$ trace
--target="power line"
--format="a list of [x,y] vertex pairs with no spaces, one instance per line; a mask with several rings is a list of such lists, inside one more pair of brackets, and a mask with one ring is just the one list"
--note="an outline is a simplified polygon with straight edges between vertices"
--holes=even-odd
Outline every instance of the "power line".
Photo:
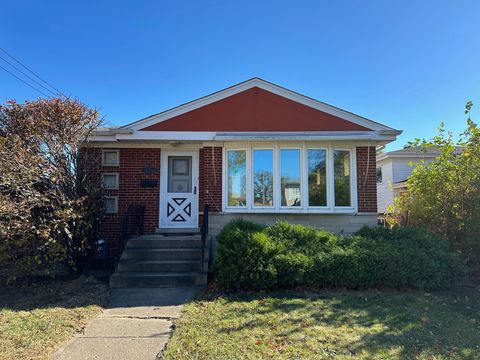
[[42,94],[47,97],[49,97],[51,96],[44,93],[44,92],[38,89],[25,81],[19,77],[2,66],[0,64],[0,68],[7,72],[8,73],[22,82],[28,86]]
[[49,86],[53,89],[59,94],[63,93],[48,82],[42,78],[36,73],[25,65],[19,60],[2,48],[0,48],[1,51],[3,52],[15,61],[24,68],[35,76],[40,80]]
[[33,78],[31,77],[23,71],[7,60],[1,56],[0,57],[0,58],[12,67],[29,79],[35,83],[40,86],[44,89],[48,91],[54,95],[56,95],[57,94]]

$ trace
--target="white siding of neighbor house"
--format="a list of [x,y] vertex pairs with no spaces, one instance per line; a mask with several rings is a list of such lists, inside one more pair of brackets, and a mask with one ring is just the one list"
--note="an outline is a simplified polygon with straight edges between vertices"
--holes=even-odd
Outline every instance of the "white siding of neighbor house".
[[393,203],[393,193],[391,187],[393,176],[393,165],[391,159],[386,159],[377,163],[377,167],[382,167],[382,182],[377,184],[377,205],[379,213],[384,213],[389,204]]
[[[398,196],[398,193],[391,188],[393,184],[404,181],[409,177],[413,170],[423,159],[413,157],[406,157],[402,158],[387,158],[382,160],[377,163],[377,167],[382,166],[382,176],[383,180],[381,184],[377,184],[377,197],[378,213],[384,213],[390,204],[394,203],[394,197]],[[434,158],[428,158],[423,160],[426,163],[432,162]]]

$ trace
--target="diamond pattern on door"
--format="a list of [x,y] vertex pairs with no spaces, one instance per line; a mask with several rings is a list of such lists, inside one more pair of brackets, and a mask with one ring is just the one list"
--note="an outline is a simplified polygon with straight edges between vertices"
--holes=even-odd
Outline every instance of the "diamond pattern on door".
[[189,203],[184,207],[183,211],[189,216],[191,216],[191,203]]
[[192,214],[192,203],[186,198],[172,198],[167,204],[167,218],[171,221],[177,223],[187,222]]
[[184,201],[185,203],[186,199],[187,198],[172,198],[173,201],[178,205],[184,204],[183,203]]

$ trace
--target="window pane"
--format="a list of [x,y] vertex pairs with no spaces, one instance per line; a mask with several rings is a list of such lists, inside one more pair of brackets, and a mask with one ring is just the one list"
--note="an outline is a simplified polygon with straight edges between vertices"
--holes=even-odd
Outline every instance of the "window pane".
[[379,184],[381,184],[383,180],[382,177],[382,169],[383,168],[379,167],[377,168],[376,169],[376,182]]
[[103,184],[105,189],[115,189],[118,187],[117,182],[117,176],[114,174],[104,174],[103,177]]
[[350,191],[350,152],[342,150],[334,150],[334,179],[335,201],[335,206],[351,206]]
[[118,165],[118,152],[116,151],[106,151],[103,153],[104,159],[104,164],[107,165]]
[[167,191],[170,193],[192,193],[192,156],[168,156],[168,186]]
[[254,202],[254,206],[273,206],[273,150],[253,150],[253,180]]
[[117,198],[111,197],[104,199],[105,211],[107,213],[116,213],[117,211]]
[[308,186],[309,202],[309,206],[327,206],[327,197],[326,174],[326,150],[316,149],[308,149]]
[[301,206],[301,198],[300,175],[300,150],[296,149],[280,149],[281,169],[281,206]]
[[228,197],[227,206],[246,206],[246,150],[231,150],[227,152],[227,179]]

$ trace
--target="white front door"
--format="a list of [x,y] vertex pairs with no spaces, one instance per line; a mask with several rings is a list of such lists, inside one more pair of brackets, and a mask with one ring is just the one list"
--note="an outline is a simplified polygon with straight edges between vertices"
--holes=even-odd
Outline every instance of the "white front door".
[[198,227],[198,151],[162,151],[161,161],[160,208],[160,228],[194,228]]

